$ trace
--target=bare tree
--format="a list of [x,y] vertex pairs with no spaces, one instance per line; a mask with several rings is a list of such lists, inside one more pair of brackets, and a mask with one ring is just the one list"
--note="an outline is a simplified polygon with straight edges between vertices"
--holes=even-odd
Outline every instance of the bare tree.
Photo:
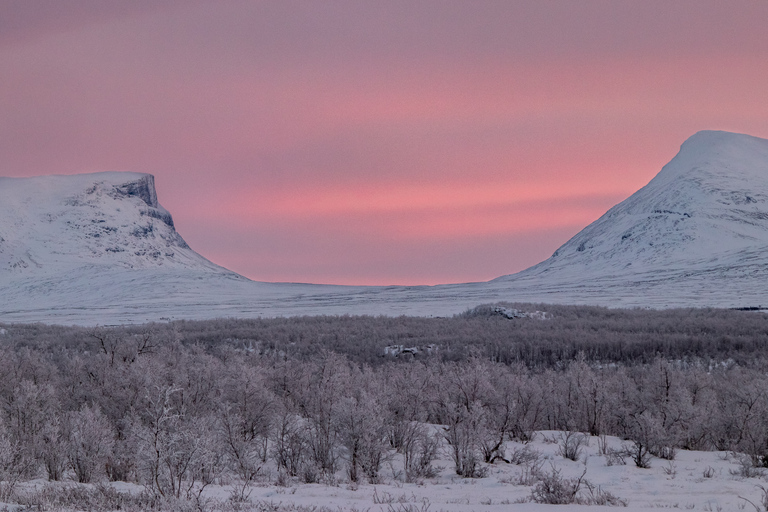
[[98,408],[85,405],[79,410],[69,413],[68,421],[69,425],[69,434],[67,455],[69,463],[78,481],[82,483],[88,483],[101,476],[113,452],[115,434],[114,429],[107,419]]
[[429,429],[426,425],[415,422],[411,422],[402,446],[402,451],[404,458],[404,465],[405,477],[407,482],[414,482],[422,478],[430,478],[436,476],[436,471],[432,464],[437,456],[440,443],[438,436],[430,433]]
[[284,471],[290,476],[295,477],[299,475],[307,462],[308,452],[308,446],[306,420],[286,409],[282,409],[276,416],[272,437],[272,456],[279,471]]
[[0,419],[0,500],[6,500],[11,496],[15,489],[17,484],[28,472],[27,466],[30,462],[23,454],[18,442],[12,439],[1,418]]
[[349,394],[342,399],[338,411],[338,418],[341,442],[346,449],[346,455],[349,479],[354,482],[358,481],[358,469],[361,469],[371,483],[378,483],[379,473],[385,452],[386,431],[382,416],[383,406],[377,392],[378,384],[373,374],[367,372],[363,374],[355,372],[351,377]]
[[337,469],[337,464],[340,456],[339,451],[340,436],[339,409],[343,397],[349,392],[350,372],[349,364],[344,358],[332,353],[325,353],[318,361],[309,363],[304,366],[304,378],[296,389],[294,395],[298,397],[298,406],[307,420],[307,441],[312,460],[320,471],[327,476],[333,475]]
[[25,461],[22,465],[28,470],[30,477],[34,475],[38,467],[37,460],[49,458],[45,461],[49,477],[53,479],[60,479],[61,473],[60,456],[63,452],[60,445],[60,426],[58,422],[58,402],[54,388],[49,384],[38,385],[31,381],[24,379],[16,387],[11,396],[7,398],[5,405],[7,430],[12,442],[17,444]]
[[209,434],[214,429],[209,417],[191,418],[185,417],[184,412],[174,408],[172,404],[174,394],[180,392],[178,388],[165,387],[156,389],[152,396],[148,397],[149,407],[144,411],[143,424],[135,427],[134,435],[138,438],[140,470],[149,489],[162,497],[187,498],[198,496],[211,479],[208,475],[215,470],[215,455],[216,449]]

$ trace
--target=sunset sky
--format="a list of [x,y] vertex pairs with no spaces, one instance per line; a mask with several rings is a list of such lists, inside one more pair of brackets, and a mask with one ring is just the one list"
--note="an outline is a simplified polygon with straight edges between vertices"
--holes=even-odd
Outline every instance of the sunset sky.
[[518,1],[454,0],[273,0],[5,0],[0,3],[0,176],[27,176],[118,170],[154,173],[160,202],[173,214],[177,229],[193,249],[215,262],[255,280],[355,284],[430,284],[484,280],[519,271],[550,256],[555,249],[609,208],[645,184],[674,156],[685,138],[702,129],[722,129],[768,138],[768,1],[648,0]]

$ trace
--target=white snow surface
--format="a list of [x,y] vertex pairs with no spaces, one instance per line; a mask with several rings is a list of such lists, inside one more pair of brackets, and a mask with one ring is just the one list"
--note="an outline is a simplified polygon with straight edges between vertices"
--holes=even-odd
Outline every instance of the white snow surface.
[[[336,474],[336,484],[305,484],[294,478],[283,487],[274,484],[277,472],[269,461],[263,474],[268,476],[257,481],[249,491],[248,502],[263,505],[260,510],[288,510],[292,507],[340,512],[500,512],[504,511],[525,512],[565,511],[586,512],[669,510],[718,511],[750,511],[763,503],[766,469],[757,469],[752,477],[743,477],[740,453],[678,450],[673,462],[652,458],[649,468],[637,468],[629,457],[625,457],[626,464],[609,465],[608,458],[601,454],[598,437],[589,437],[578,461],[567,460],[559,454],[558,431],[537,432],[534,440],[526,445],[516,442],[507,442],[506,453],[527,448],[539,459],[519,465],[500,462],[488,466],[488,476],[469,480],[456,476],[447,446],[443,445],[433,467],[439,468],[436,477],[422,479],[416,483],[404,483],[402,477],[403,457],[396,453],[382,465],[381,482],[351,484],[342,469]],[[592,486],[626,502],[626,508],[583,504],[553,505],[533,503],[531,497],[537,479],[525,480],[535,465],[544,473],[559,471],[562,479],[575,479],[582,475]],[[24,495],[45,486],[94,487],[94,484],[77,484],[71,481],[49,482],[39,480],[19,484],[17,492]],[[204,489],[203,498],[224,502],[232,495],[233,486],[213,484]],[[131,483],[106,483],[120,492],[140,493],[144,487]],[[605,442],[608,448],[619,451],[630,443],[606,435]],[[589,496],[585,483],[581,488],[580,497]]]
[[175,230],[170,214],[158,203],[152,175],[124,172],[0,179],[0,321],[100,325],[222,317],[263,317],[320,314],[363,314],[449,316],[480,304],[498,301],[603,305],[615,307],[743,307],[768,306],[768,140],[728,132],[702,131],[687,140],[676,157],[647,185],[613,208],[558,249],[552,257],[524,271],[488,282],[430,286],[363,287],[255,282],[216,265],[194,252]]

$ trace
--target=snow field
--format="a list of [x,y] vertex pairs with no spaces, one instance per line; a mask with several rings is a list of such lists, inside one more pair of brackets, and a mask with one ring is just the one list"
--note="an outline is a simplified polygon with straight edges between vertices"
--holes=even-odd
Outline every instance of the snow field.
[[[445,445],[435,466],[441,469],[437,476],[412,483],[402,482],[402,460],[399,454],[391,454],[379,483],[350,483],[342,470],[336,474],[334,482],[305,484],[293,479],[284,480],[283,485],[276,485],[277,476],[273,468],[266,467],[260,480],[250,487],[247,501],[239,504],[240,510],[307,511],[427,512],[512,511],[524,512],[572,510],[590,512],[610,510],[605,506],[584,504],[557,505],[534,503],[531,497],[537,485],[536,469],[543,474],[558,472],[562,479],[576,479],[584,475],[579,496],[589,498],[588,481],[593,495],[606,492],[625,503],[627,511],[644,511],[654,509],[713,511],[765,510],[763,487],[768,487],[765,470],[757,470],[752,477],[744,477],[739,455],[731,452],[678,451],[673,461],[653,458],[649,468],[637,468],[627,456],[625,465],[600,452],[620,449],[627,443],[615,437],[589,437],[578,460],[573,462],[561,455],[560,431],[537,432],[531,443],[507,442],[506,455],[522,450],[534,454],[535,459],[519,464],[499,462],[488,466],[487,477],[470,479],[457,477]],[[226,504],[233,492],[233,483],[223,482],[205,487],[202,496],[203,510],[237,510]],[[73,482],[52,483],[38,480],[19,484],[18,495],[33,496],[46,486],[94,488],[94,484],[77,484]],[[109,485],[119,492],[142,493],[143,486],[118,482]],[[15,504],[7,502],[8,510],[14,510]]]

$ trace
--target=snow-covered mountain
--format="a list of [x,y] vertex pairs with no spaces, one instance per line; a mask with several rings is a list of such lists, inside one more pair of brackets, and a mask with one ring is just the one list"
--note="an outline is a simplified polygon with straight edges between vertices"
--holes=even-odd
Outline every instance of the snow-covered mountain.
[[158,202],[152,176],[146,174],[114,173],[0,179],[0,321],[39,321],[72,324],[111,324],[179,318],[242,317],[317,314],[451,315],[481,303],[500,301],[563,303],[650,307],[739,307],[768,306],[768,140],[724,132],[704,131],[684,142],[678,155],[647,185],[613,208],[558,249],[551,258],[527,270],[485,283],[408,287],[356,287],[254,282],[216,265],[191,250],[175,230],[171,216]]
[[34,276],[59,273],[83,266],[109,266],[117,269],[138,268],[207,269],[211,271],[229,273],[191,250],[174,228],[171,214],[158,203],[153,176],[146,174],[117,172],[66,176],[48,176],[29,178],[0,178],[0,273]]
[[570,302],[660,307],[685,306],[710,306],[739,307],[768,305],[768,140],[729,132],[701,131],[687,140],[676,157],[647,185],[614,207],[563,245],[547,260],[518,274],[502,277],[491,283],[519,289],[528,284],[536,286],[543,300],[558,294]]
[[708,131],[697,133],[683,144],[679,153],[649,184],[613,208],[570,240],[554,253],[553,257],[535,268],[548,271],[569,269],[578,273],[590,268],[599,268],[601,272],[617,273],[631,269],[635,272],[652,271],[665,267],[684,267],[690,271],[718,266],[739,267],[751,260],[744,254],[768,244],[768,141],[744,135]]
[[[4,321],[59,321],[72,323],[113,323],[132,320],[120,311],[157,307],[175,299],[168,292],[190,293],[197,281],[226,282],[242,282],[246,279],[207,260],[192,250],[175,230],[171,214],[158,203],[152,175],[120,171],[66,176],[45,176],[30,178],[0,178],[0,318]],[[159,315],[148,315],[145,319],[154,319]]]

